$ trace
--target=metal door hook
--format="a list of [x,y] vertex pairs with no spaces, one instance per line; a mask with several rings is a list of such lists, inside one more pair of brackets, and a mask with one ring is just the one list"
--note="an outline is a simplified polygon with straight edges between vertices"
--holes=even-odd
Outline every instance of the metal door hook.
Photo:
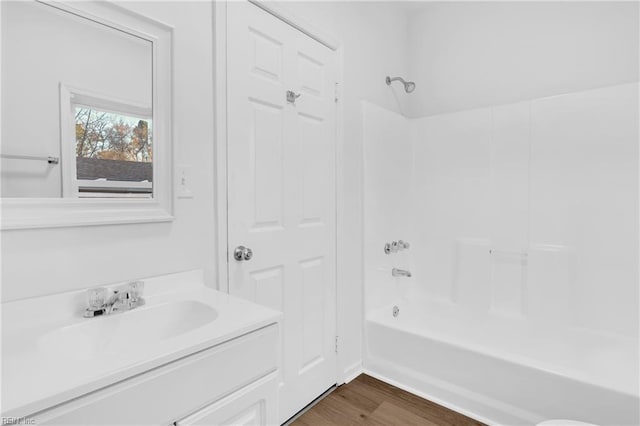
[[293,91],[290,90],[286,92],[286,98],[288,103],[296,104],[295,103],[297,98],[298,98],[302,95],[299,93],[297,94]]

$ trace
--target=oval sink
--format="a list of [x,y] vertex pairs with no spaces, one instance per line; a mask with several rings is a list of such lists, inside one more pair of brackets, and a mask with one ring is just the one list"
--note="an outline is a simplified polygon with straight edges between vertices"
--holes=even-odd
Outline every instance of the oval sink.
[[118,314],[88,319],[80,323],[53,330],[42,336],[38,341],[38,348],[50,354],[57,354],[79,360],[88,360],[110,355],[122,351],[133,350],[137,347],[144,347],[189,332],[205,325],[215,320],[218,315],[216,310],[210,306],[197,301],[186,300],[151,306],[146,306]]

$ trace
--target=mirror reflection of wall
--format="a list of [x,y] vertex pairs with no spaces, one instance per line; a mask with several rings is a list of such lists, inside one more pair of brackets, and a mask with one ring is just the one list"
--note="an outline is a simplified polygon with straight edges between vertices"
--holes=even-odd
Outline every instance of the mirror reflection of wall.
[[[2,197],[152,197],[153,165],[152,74],[152,45],[149,41],[48,5],[31,1],[2,3],[2,193]],[[61,159],[58,164],[47,162],[47,156]]]

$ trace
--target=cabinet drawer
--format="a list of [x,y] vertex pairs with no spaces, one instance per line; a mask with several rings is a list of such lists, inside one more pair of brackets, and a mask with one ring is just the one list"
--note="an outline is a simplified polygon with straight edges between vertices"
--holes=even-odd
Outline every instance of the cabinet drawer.
[[278,378],[277,373],[273,373],[215,403],[210,405],[175,423],[176,426],[262,426],[278,424]]
[[167,425],[192,413],[196,410],[224,397],[254,381],[276,370],[278,365],[278,330],[275,324],[162,366],[56,407],[33,415],[37,424],[84,425],[90,424],[115,425]]

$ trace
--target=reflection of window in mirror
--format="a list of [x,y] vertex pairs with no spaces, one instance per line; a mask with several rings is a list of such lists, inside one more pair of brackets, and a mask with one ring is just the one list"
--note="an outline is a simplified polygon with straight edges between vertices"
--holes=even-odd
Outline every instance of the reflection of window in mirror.
[[152,159],[152,117],[108,111],[89,106],[77,104],[73,106],[74,117],[76,161],[69,166],[75,167],[76,185],[75,192],[81,197],[152,197],[153,172]]
[[62,195],[67,198],[154,198],[156,188],[154,184],[154,162],[157,158],[152,107],[147,103],[142,103],[91,90],[60,84],[60,104]]

